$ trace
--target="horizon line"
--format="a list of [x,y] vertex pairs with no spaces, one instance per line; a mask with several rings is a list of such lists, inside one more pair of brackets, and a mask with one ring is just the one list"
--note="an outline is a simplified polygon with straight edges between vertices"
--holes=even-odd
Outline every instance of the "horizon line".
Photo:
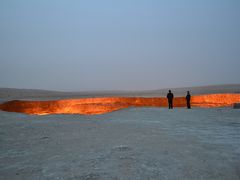
[[81,92],[139,92],[150,91],[154,91],[170,89],[176,89],[193,88],[209,87],[226,86],[240,86],[240,83],[231,83],[229,84],[212,84],[206,85],[188,86],[170,87],[166,87],[157,89],[153,89],[137,90],[110,90],[112,89],[106,90],[52,90],[48,89],[32,88],[27,88],[9,87],[0,87],[0,89],[7,89],[24,90],[35,90],[44,91],[61,92],[68,92],[72,93]]

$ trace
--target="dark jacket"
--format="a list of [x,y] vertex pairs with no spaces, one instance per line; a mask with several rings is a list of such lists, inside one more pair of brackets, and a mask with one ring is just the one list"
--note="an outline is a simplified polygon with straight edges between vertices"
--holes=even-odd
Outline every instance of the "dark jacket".
[[172,100],[174,97],[173,93],[170,93],[170,91],[167,95],[168,100]]
[[187,93],[186,100],[190,101],[191,97],[191,96],[192,95],[188,94]]

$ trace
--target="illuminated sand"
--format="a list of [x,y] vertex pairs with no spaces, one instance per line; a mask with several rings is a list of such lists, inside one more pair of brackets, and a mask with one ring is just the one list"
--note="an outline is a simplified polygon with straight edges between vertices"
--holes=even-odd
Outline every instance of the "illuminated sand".
[[[5,111],[14,112],[19,112],[23,113],[40,115],[53,114],[85,114],[87,115],[102,114],[114,111],[125,108],[132,107],[167,107],[167,99],[162,97],[158,98],[130,97],[104,97],[100,98],[93,98],[71,99],[60,100],[44,101],[21,101],[17,100],[11,101],[6,102],[0,105],[0,109]],[[207,95],[197,95],[192,97],[191,103],[193,107],[226,107],[233,106],[234,103],[240,103],[240,94],[209,94]],[[186,102],[185,97],[175,97],[174,100],[174,107],[186,107]]]

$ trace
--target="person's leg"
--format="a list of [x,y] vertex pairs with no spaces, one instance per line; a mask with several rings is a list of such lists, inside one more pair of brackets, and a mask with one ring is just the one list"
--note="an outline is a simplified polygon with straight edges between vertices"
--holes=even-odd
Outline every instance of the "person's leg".
[[187,101],[187,108],[190,109],[191,108],[190,103],[190,101]]

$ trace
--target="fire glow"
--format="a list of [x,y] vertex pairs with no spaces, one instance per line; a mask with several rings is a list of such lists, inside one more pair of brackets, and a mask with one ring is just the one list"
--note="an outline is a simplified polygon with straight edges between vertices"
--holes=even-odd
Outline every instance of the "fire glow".
[[[4,111],[12,112],[16,112],[29,114],[36,115],[61,114],[76,114],[91,115],[102,114],[114,111],[125,108],[132,107],[166,107],[168,106],[166,98],[162,97],[147,98],[141,97],[104,97],[100,98],[93,98],[71,99],[58,100],[46,101],[27,101],[15,100],[6,102],[0,105],[0,109]],[[231,106],[235,103],[240,103],[240,94],[210,94],[208,95],[204,95],[192,96],[191,103],[192,107],[207,107],[205,108],[214,107],[227,107]],[[174,100],[174,107],[186,107],[186,102],[185,97],[175,97]]]

